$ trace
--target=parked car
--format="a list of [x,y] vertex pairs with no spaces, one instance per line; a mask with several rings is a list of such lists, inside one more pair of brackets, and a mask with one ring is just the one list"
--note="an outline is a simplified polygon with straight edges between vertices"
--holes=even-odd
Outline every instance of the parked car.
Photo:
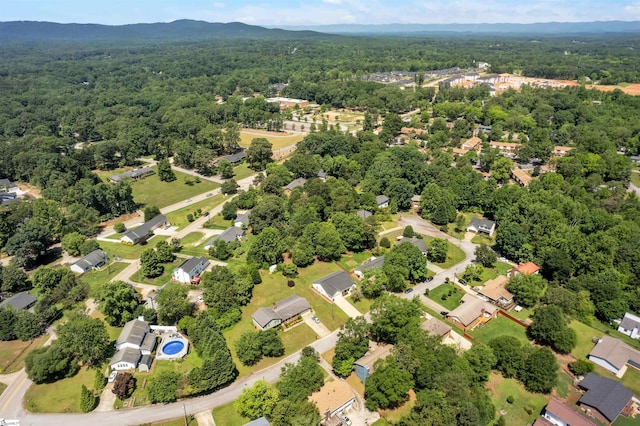
[[208,212],[204,212],[203,215],[205,217],[209,216],[210,213]]
[[441,311],[440,313],[443,317],[447,317],[449,313],[446,311]]
[[413,292],[413,288],[408,288],[403,292],[406,294],[412,293]]
[[207,198],[212,196],[214,194],[210,193],[207,193],[206,196]]
[[108,382],[110,383],[114,382],[117,376],[118,372],[116,371],[112,371],[108,378]]
[[467,282],[463,279],[458,279],[459,284],[464,285],[462,286],[466,286],[467,284]]
[[314,316],[312,318],[314,322],[319,323],[320,323],[320,321],[318,317]]
[[433,282],[434,277],[427,277],[425,281],[427,283],[431,282],[432,280]]

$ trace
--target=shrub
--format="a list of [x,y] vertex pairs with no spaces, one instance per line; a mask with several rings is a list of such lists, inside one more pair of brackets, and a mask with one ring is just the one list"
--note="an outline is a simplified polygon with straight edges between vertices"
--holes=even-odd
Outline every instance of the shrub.
[[94,384],[94,388],[96,392],[100,392],[105,387],[107,380],[102,371],[98,370],[97,369],[95,373]]
[[91,411],[95,408],[97,399],[90,390],[88,390],[86,386],[82,384],[81,390],[80,405],[82,412],[87,413]]
[[506,400],[508,404],[513,404],[514,400],[514,397],[511,395],[509,395]]
[[578,361],[571,362],[567,365],[569,369],[576,377],[585,376],[594,370],[594,364],[588,361],[584,360],[576,360]]
[[387,237],[383,237],[380,241],[379,245],[382,247],[386,248],[390,248],[391,246],[391,244],[388,238]]
[[288,280],[287,284],[289,288],[290,287],[294,287],[295,286],[295,282],[292,280]]
[[188,221],[189,222],[193,222],[194,220],[194,218],[192,214],[187,214],[187,217],[186,217]]
[[115,232],[120,233],[122,233],[126,231],[126,227],[124,223],[122,222],[118,222],[114,224],[114,228]]

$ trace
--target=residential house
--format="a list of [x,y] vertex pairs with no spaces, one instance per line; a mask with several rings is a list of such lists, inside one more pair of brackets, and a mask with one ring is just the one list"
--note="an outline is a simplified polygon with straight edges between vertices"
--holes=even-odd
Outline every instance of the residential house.
[[26,292],[20,292],[6,299],[0,303],[0,309],[5,307],[10,306],[15,310],[28,310],[37,303],[37,299],[29,293],[25,291]]
[[494,279],[487,281],[484,286],[482,286],[478,292],[478,294],[486,298],[493,303],[508,310],[513,304],[513,294],[506,289],[506,287],[509,282],[509,278],[504,275],[500,275]]
[[503,156],[515,156],[517,150],[522,144],[510,142],[504,142],[490,141],[490,148],[498,149]]
[[[557,398],[553,397],[552,398],[545,408],[541,418],[547,421],[539,424],[548,424],[558,426],[597,426],[596,423],[591,420],[570,407]],[[539,423],[536,422],[534,426]]]
[[347,272],[339,271],[330,274],[317,280],[312,283],[312,287],[322,295],[333,301],[338,297],[341,297],[347,295],[356,287],[355,283]]
[[404,243],[409,243],[417,247],[422,253],[422,254],[426,256],[428,249],[426,242],[422,239],[414,238],[403,237],[399,238],[395,245],[398,245]]
[[376,201],[378,208],[385,208],[389,206],[389,198],[385,195],[380,195],[376,196]]
[[411,204],[413,208],[420,208],[421,199],[421,195],[414,195],[411,199]]
[[4,179],[0,179],[0,193],[5,192],[3,193],[8,193],[15,192],[19,191],[19,187],[13,182],[9,179],[3,178]]
[[371,212],[363,209],[361,209],[356,212],[356,213],[359,217],[363,219],[363,220],[373,215]]
[[481,133],[480,132],[487,134],[491,132],[492,128],[492,126],[488,125],[479,125],[477,129],[477,133]]
[[224,156],[218,159],[216,162],[218,162],[222,160],[225,160],[234,165],[241,163],[246,157],[246,153],[244,148],[240,148],[238,151],[232,154]]
[[627,365],[640,369],[640,351],[633,348],[621,340],[608,336],[603,336],[598,342],[587,356],[588,359],[598,365],[610,371],[618,377],[622,377],[626,371]]
[[423,135],[427,133],[425,129],[406,127],[402,127],[400,133],[404,135],[409,135],[413,137]]
[[149,175],[153,174],[153,169],[150,167],[143,167],[131,170],[118,174],[110,176],[109,179],[112,182],[116,183],[121,181],[127,179],[139,180]]
[[289,196],[293,190],[294,189],[299,187],[303,187],[307,179],[303,178],[298,178],[296,179],[295,179],[285,186],[284,187],[284,191],[285,195]]
[[189,284],[199,280],[200,275],[210,263],[206,257],[202,256],[203,257],[193,257],[186,259],[173,271],[172,277],[176,282]]
[[479,325],[487,322],[496,316],[498,311],[497,307],[471,294],[466,293],[461,300],[461,304],[449,313],[448,319],[453,323],[464,329],[465,331],[473,329]]
[[152,235],[154,230],[160,227],[165,226],[169,224],[165,216],[159,215],[148,221],[136,228],[128,231],[124,233],[120,239],[121,243],[130,245],[134,245],[147,240],[150,235]]
[[318,171],[316,176],[322,181],[325,182],[328,176],[328,174],[322,169]]
[[297,107],[302,108],[309,106],[309,101],[301,99],[290,98],[282,97],[272,97],[265,100],[270,103],[278,103],[281,110],[289,108],[293,108],[297,106]]
[[88,272],[92,270],[99,270],[100,267],[107,263],[107,255],[103,250],[98,249],[93,251],[71,265],[70,269],[74,272],[81,274]]
[[496,228],[496,223],[493,221],[485,219],[472,218],[469,224],[466,229],[467,232],[484,233],[492,237]]
[[563,146],[554,146],[553,151],[553,155],[558,157],[562,157],[566,155],[569,152],[574,149],[573,147]]
[[264,416],[249,422],[244,425],[245,426],[270,426],[270,424],[266,418]]
[[310,305],[306,299],[296,295],[291,296],[275,303],[271,308],[267,308],[263,307],[258,309],[252,316],[253,322],[255,327],[264,330],[277,327],[282,324],[286,324],[297,319],[297,317],[311,310]]
[[322,388],[308,397],[309,402],[314,403],[317,407],[320,413],[322,419],[321,424],[326,424],[333,421],[332,418],[339,418],[335,420],[340,421],[339,417],[341,413],[349,409],[355,401],[355,397],[354,392],[349,384],[343,380],[334,380],[324,384]]
[[371,341],[369,343],[369,348],[366,354],[354,363],[356,376],[360,378],[361,381],[364,385],[368,376],[374,373],[374,365],[377,360],[385,358],[389,355],[393,345],[389,344],[378,343]]
[[204,249],[208,251],[215,241],[220,240],[229,243],[241,240],[245,234],[245,230],[234,226],[232,226],[223,231],[222,233],[214,237],[205,243]]
[[475,136],[469,139],[468,139],[461,145],[460,149],[462,149],[465,153],[473,150],[477,151],[481,148],[482,142],[482,141],[479,137]]
[[17,193],[13,192],[1,192],[0,190],[0,201],[1,205],[6,206],[10,205],[12,202],[17,201],[22,201],[21,199],[17,198]]
[[251,210],[241,214],[237,214],[237,215],[234,221],[234,227],[244,229],[248,228],[249,224],[249,219],[251,214]]
[[382,268],[384,265],[384,255],[379,257],[372,257],[370,260],[354,269],[354,273],[358,278],[363,279],[365,270],[370,270],[376,268]]
[[146,355],[142,355],[138,364],[138,370],[141,372],[146,372],[150,371],[153,360],[153,356],[150,354],[144,354]]
[[511,171],[511,176],[515,182],[522,186],[528,186],[533,179],[526,171],[520,168],[515,167]]
[[578,385],[582,389],[586,391],[578,401],[578,405],[585,410],[587,414],[606,424],[612,424],[624,410],[629,410],[633,404],[633,393],[619,382],[612,379],[606,378],[590,372]]
[[635,339],[640,339],[640,317],[627,312],[624,316],[622,320],[619,325],[618,330],[619,331]]
[[452,328],[443,322],[435,318],[430,318],[420,324],[420,328],[428,332],[429,335],[441,337],[443,339],[450,337],[452,332]]
[[538,274],[540,270],[539,266],[532,262],[525,262],[527,263],[522,263],[514,267],[508,271],[507,276],[510,277],[520,274],[527,275]]
[[135,369],[138,365],[138,363],[144,355],[150,355],[156,347],[156,335],[150,332],[150,324],[141,318],[132,320],[126,323],[116,342],[116,352],[112,358],[110,365],[113,370],[124,370]]

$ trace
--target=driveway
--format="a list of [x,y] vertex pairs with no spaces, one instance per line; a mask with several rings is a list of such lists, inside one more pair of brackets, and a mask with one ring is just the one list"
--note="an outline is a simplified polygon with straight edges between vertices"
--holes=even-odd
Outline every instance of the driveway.
[[343,297],[337,297],[334,301],[335,305],[339,307],[343,311],[351,318],[356,318],[362,315],[354,306]]
[[304,314],[303,313],[302,317],[304,321],[316,334],[320,338],[321,338],[331,333],[331,332],[325,325],[320,322],[316,323],[313,319],[314,315],[310,312],[308,312]]

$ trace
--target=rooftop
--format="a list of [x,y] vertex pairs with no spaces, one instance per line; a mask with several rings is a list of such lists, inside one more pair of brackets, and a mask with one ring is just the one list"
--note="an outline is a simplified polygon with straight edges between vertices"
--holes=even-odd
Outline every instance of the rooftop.
[[220,160],[225,160],[230,162],[231,163],[235,163],[240,161],[246,157],[246,153],[244,149],[242,147],[241,150],[233,154],[227,155],[221,158]]
[[495,226],[495,222],[487,219],[472,218],[470,222],[468,227],[473,227],[477,229],[490,229]]
[[585,404],[595,408],[599,411],[611,422],[615,421],[619,415],[633,396],[632,392],[617,381],[603,377],[593,373],[589,373],[579,385],[582,388],[588,391],[580,398],[579,403]]
[[627,330],[631,330],[635,328],[640,328],[640,317],[639,317],[628,312],[626,312],[620,324],[620,326]]
[[370,373],[374,373],[373,365],[377,360],[385,358],[389,355],[391,350],[394,346],[390,344],[380,344],[370,340],[369,344],[369,348],[366,354],[355,362],[355,364],[368,367]]
[[467,293],[461,299],[462,303],[457,308],[450,312],[450,317],[455,317],[466,327],[478,318],[485,312],[493,314],[498,308],[488,303],[477,297]]
[[440,337],[444,336],[452,330],[452,328],[441,321],[435,318],[431,318],[420,324],[420,328],[426,331],[431,335]]
[[512,175],[523,185],[527,185],[531,182],[533,178],[527,173],[523,170],[519,168],[514,168],[512,171]]
[[73,264],[80,266],[84,271],[88,268],[94,268],[107,262],[107,255],[103,250],[98,249],[93,251],[77,261]]
[[351,288],[355,283],[347,272],[343,271],[339,271],[330,274],[319,279],[313,282],[316,284],[319,284],[324,288],[326,293],[331,296],[339,292],[341,293]]
[[525,262],[527,263],[522,263],[512,268],[514,272],[515,271],[525,275],[530,275],[535,273],[539,271],[540,269],[541,268],[534,263],[532,262]]
[[246,233],[243,229],[233,226],[223,231],[222,233],[214,237],[206,243],[204,247],[212,245],[213,241],[219,240],[227,242],[231,242],[236,240],[241,237]]
[[141,167],[141,168],[130,170],[119,174],[113,175],[109,177],[110,180],[116,182],[129,178],[135,179],[141,177],[151,174],[153,171],[151,167]]
[[420,249],[420,251],[424,253],[428,251],[428,247],[426,243],[423,239],[413,238],[404,237],[399,240],[396,244],[397,245],[404,243],[409,243],[415,246]]
[[293,190],[294,188],[301,187],[305,184],[306,180],[305,178],[297,178],[285,186],[284,187],[285,190]]
[[557,418],[572,426],[596,426],[596,424],[567,405],[558,399],[553,397],[544,410],[551,413]]
[[129,347],[124,348],[124,349],[116,351],[111,360],[111,364],[115,364],[121,362],[125,362],[133,364],[136,364],[140,357],[140,350]]
[[32,305],[37,302],[37,299],[28,292],[20,292],[5,300],[0,303],[0,308],[5,308],[3,307],[10,306],[16,310],[27,309]]
[[201,264],[204,263],[206,266],[209,262],[208,258],[207,258],[203,256],[201,257],[192,257],[188,259],[185,259],[178,267],[178,269],[182,269],[183,271],[190,272]]
[[479,294],[483,295],[490,299],[494,301],[498,301],[502,298],[508,301],[513,300],[513,294],[509,292],[506,288],[509,281],[508,277],[504,275],[500,275],[492,280],[487,281],[483,287],[479,290]]
[[365,219],[373,215],[371,212],[363,209],[361,209],[357,211],[356,214],[363,219]]
[[389,198],[385,195],[380,195],[376,196],[376,201],[378,205],[379,205],[390,202],[389,201]]
[[150,232],[168,221],[164,215],[157,215],[157,216],[146,222],[140,226],[123,234],[122,238],[129,237],[132,241],[147,236]]
[[296,295],[294,295],[274,303],[273,308],[261,307],[251,317],[262,327],[266,326],[271,321],[275,319],[281,319],[282,321],[286,321],[310,309],[310,305],[306,299]]
[[245,225],[249,225],[249,220],[251,213],[251,211],[247,211],[247,212],[241,214],[237,214],[236,219],[235,217],[234,223],[240,222]]
[[351,400],[355,399],[354,394],[350,386],[344,380],[334,380],[324,384],[324,386],[318,391],[309,396],[309,401],[316,404],[321,415],[327,411],[332,413]]
[[134,319],[126,323],[116,342],[116,346],[119,346],[125,343],[131,343],[129,344],[139,345],[141,344],[149,326],[149,323],[138,319]]
[[376,268],[382,268],[384,264],[384,256],[379,256],[381,257],[374,258],[365,263],[360,266],[356,267],[355,270],[362,271],[371,269]]
[[615,367],[619,370],[621,369],[630,361],[640,366],[640,351],[633,348],[621,340],[608,336],[603,336],[588,355],[603,359]]

